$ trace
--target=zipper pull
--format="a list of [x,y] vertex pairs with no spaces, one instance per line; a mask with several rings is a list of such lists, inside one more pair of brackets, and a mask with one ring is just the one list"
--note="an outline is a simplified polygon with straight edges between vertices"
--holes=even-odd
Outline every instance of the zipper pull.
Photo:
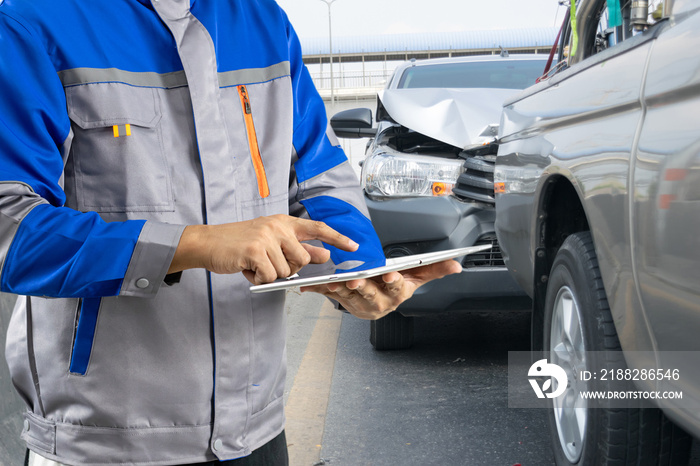
[[248,98],[246,86],[241,85],[240,87],[239,85],[239,91],[244,103],[244,109],[245,113],[249,115],[252,113],[249,98]]

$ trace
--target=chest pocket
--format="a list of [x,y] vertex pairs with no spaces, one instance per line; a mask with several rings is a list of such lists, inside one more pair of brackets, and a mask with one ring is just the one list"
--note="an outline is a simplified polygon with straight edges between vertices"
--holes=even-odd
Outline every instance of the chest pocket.
[[78,210],[104,212],[157,212],[174,211],[170,171],[163,149],[160,102],[156,89],[135,87],[117,83],[97,83],[66,88],[66,94],[69,116],[72,122],[74,137],[71,148],[71,163],[73,174],[67,173],[74,181],[66,184],[66,190],[75,189],[74,197]]

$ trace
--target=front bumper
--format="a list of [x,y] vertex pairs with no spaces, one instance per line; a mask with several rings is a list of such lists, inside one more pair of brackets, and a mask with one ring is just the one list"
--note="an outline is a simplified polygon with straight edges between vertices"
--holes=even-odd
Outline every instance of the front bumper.
[[[497,246],[494,230],[495,211],[492,206],[471,202],[462,202],[453,197],[410,198],[386,200],[375,200],[365,196],[370,215],[387,257],[421,253],[469,246],[490,242]],[[464,260],[462,273],[432,281],[417,290],[413,297],[402,304],[397,310],[404,315],[417,315],[465,310],[521,310],[530,309],[531,301],[509,274],[499,257],[492,255],[476,261]]]

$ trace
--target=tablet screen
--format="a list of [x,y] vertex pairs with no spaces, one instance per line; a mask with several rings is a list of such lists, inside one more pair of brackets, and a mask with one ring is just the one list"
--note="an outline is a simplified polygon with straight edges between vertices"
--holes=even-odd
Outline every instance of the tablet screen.
[[281,290],[293,287],[315,285],[336,282],[342,282],[357,279],[368,278],[394,271],[400,271],[472,254],[489,249],[491,244],[467,247],[387,259],[385,266],[354,272],[340,272],[315,276],[303,276],[303,268],[300,276],[294,276],[266,284],[249,286],[252,293],[256,293]]

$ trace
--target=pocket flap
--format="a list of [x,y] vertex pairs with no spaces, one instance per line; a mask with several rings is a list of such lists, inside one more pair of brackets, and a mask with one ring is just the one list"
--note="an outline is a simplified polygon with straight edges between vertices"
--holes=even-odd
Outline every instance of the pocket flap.
[[79,126],[84,129],[100,128],[128,124],[149,128],[155,127],[161,118],[161,114],[154,89],[129,86],[115,83],[100,83],[75,86],[66,89],[66,94],[69,118]]

